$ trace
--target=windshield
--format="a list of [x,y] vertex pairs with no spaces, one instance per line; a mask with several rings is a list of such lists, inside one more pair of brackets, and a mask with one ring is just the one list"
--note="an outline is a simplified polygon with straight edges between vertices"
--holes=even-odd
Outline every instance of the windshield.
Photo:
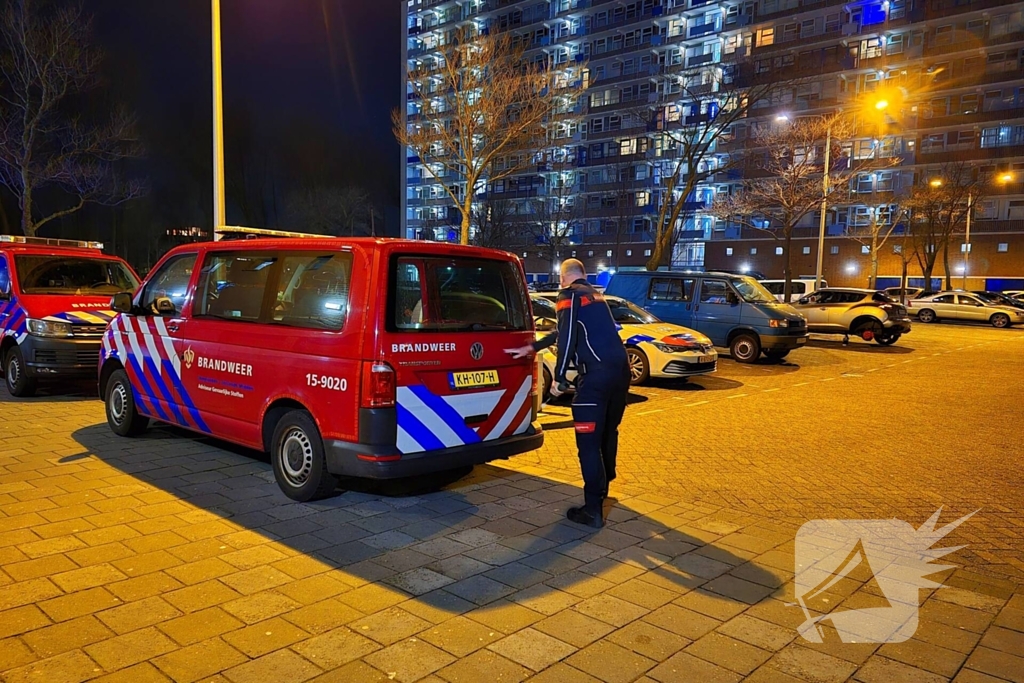
[[511,261],[431,256],[404,256],[392,260],[392,287],[389,298],[390,320],[394,329],[405,331],[503,330],[528,330],[532,328],[526,296],[527,289],[516,263]]
[[730,280],[733,286],[743,299],[744,301],[752,303],[778,303],[773,295],[762,285],[752,278],[747,277]]
[[553,301],[545,297],[531,297],[534,317],[539,318],[557,319],[557,312]]
[[609,299],[605,299],[608,305],[616,322],[623,325],[632,324],[653,324],[662,322],[659,319],[635,305],[625,300]]
[[14,257],[18,280],[23,294],[50,295],[107,295],[124,291],[134,291],[139,284],[131,272],[123,263],[116,260],[80,257],[33,255],[19,255]]

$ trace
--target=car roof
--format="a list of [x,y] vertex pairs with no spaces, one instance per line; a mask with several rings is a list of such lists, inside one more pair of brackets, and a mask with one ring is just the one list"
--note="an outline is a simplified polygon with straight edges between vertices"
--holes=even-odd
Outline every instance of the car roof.
[[389,251],[414,251],[419,254],[476,257],[483,256],[505,260],[519,260],[515,254],[495,249],[424,240],[415,240],[396,238],[350,237],[315,236],[302,238],[292,237],[281,237],[255,236],[255,237],[191,243],[175,247],[171,252],[193,251],[199,248],[209,251],[266,250],[299,251],[326,249],[341,249],[345,247],[355,247],[367,250],[382,249]]
[[106,254],[97,248],[75,247],[58,247],[34,244],[0,243],[0,250],[14,254],[62,256],[72,256],[121,261],[120,257]]
[[844,292],[866,294],[864,295],[878,293],[878,290],[860,288],[840,287],[824,287],[817,291],[827,291]]

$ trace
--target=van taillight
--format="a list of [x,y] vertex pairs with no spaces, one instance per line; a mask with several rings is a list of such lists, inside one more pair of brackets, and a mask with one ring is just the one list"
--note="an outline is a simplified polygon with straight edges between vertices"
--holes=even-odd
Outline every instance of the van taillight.
[[395,372],[388,364],[381,362],[363,362],[363,375],[361,397],[361,407],[366,408],[383,408],[394,407],[396,400],[396,383]]

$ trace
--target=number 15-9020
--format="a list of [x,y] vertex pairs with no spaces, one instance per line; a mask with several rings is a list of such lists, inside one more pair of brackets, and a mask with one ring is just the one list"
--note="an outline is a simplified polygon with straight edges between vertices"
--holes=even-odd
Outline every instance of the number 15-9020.
[[313,374],[306,374],[307,386],[336,391],[347,391],[347,380],[344,378]]

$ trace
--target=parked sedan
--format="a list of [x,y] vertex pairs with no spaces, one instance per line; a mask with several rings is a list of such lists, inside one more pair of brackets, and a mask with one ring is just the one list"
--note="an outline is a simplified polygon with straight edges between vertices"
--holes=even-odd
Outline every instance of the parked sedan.
[[[625,346],[631,373],[631,384],[642,384],[652,377],[686,378],[716,372],[718,355],[710,339],[694,330],[664,322],[622,298],[605,296],[619,329],[619,334]],[[531,298],[538,338],[556,328],[556,309],[553,301],[557,294],[532,294]],[[552,380],[556,358],[553,347],[543,354],[543,388],[546,397]]]
[[891,287],[883,290],[884,294],[895,301],[913,299],[926,294],[924,289],[920,287],[909,287],[905,288],[897,287]]
[[911,330],[911,321],[905,308],[880,292],[868,289],[842,288],[823,288],[800,300],[793,306],[808,320],[808,331],[821,334],[838,334],[860,336],[867,341],[873,340],[882,345],[892,345]]
[[917,316],[918,320],[923,323],[937,322],[944,319],[986,322],[998,328],[1002,328],[1024,323],[1024,310],[1010,306],[986,303],[973,294],[960,292],[943,292],[938,294],[907,302],[909,311]]
[[970,292],[987,304],[993,304],[1009,306],[1016,308],[1024,309],[1024,300],[1019,299],[1000,292],[990,291],[974,291]]

